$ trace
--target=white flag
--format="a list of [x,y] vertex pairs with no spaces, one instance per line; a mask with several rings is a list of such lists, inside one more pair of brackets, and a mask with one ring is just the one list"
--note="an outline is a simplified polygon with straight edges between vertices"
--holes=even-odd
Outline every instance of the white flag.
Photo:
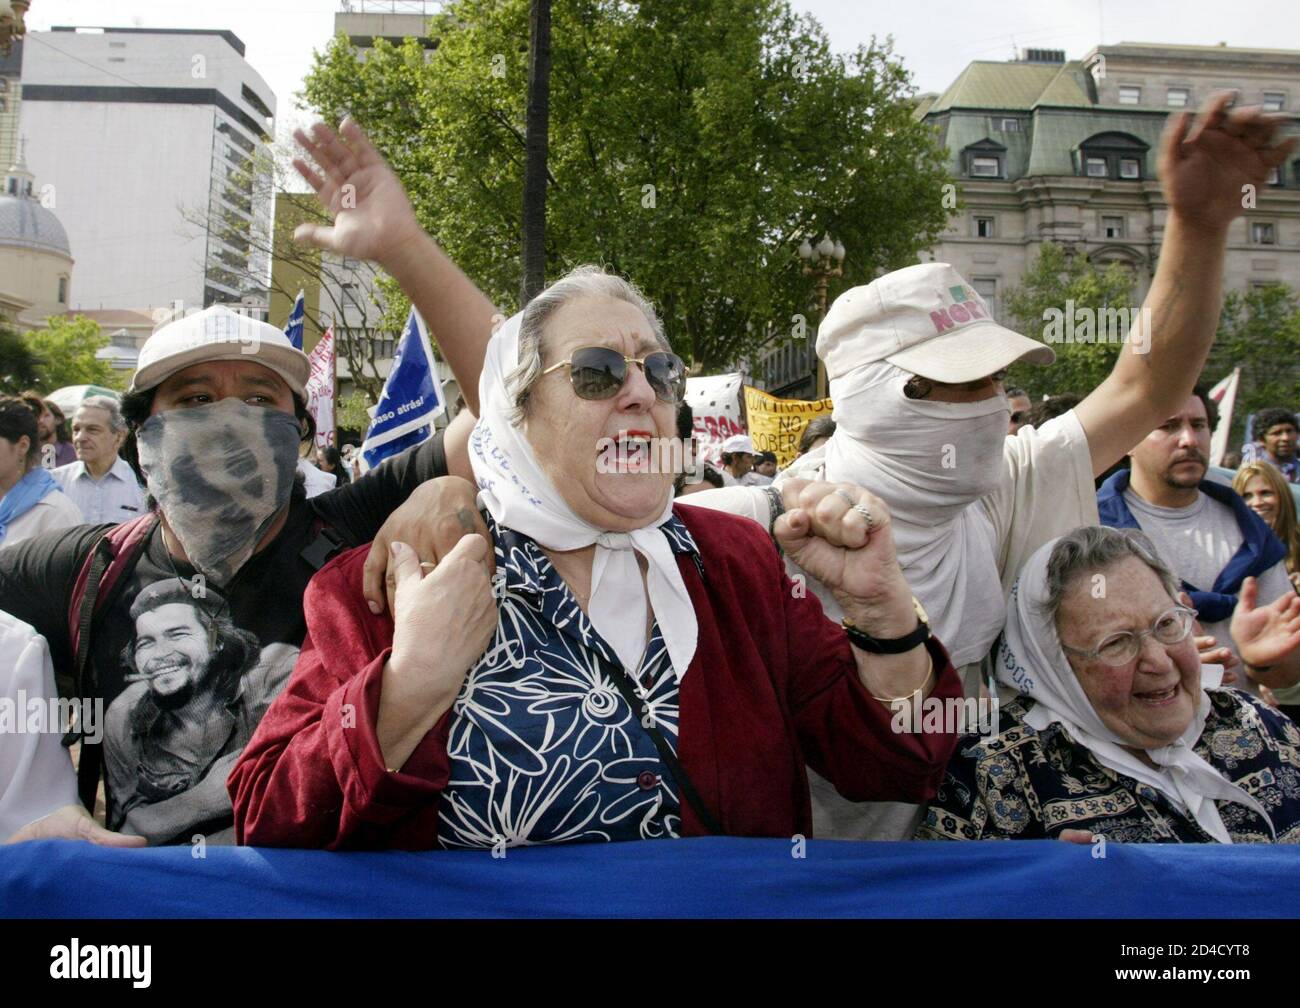
[[1222,460],[1227,451],[1229,434],[1231,428],[1236,395],[1239,388],[1240,368],[1236,368],[1226,377],[1210,389],[1208,395],[1218,406],[1219,418],[1211,437],[1210,465],[1222,465]]
[[334,408],[335,376],[335,353],[333,328],[329,326],[309,355],[310,373],[306,388],[308,409],[316,421],[315,445],[319,448],[332,446],[335,442],[335,412]]

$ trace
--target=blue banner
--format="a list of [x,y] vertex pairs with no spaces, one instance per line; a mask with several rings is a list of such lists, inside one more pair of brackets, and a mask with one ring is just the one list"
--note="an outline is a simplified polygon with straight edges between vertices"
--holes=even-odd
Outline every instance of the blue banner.
[[363,442],[362,451],[367,466],[373,468],[385,459],[431,436],[433,419],[443,412],[444,406],[435,363],[424,322],[412,306],[396,355],[379,401],[372,414],[372,422]]
[[285,335],[293,346],[299,350],[303,349],[305,311],[304,302],[304,291],[299,291],[294,306],[284,330]]

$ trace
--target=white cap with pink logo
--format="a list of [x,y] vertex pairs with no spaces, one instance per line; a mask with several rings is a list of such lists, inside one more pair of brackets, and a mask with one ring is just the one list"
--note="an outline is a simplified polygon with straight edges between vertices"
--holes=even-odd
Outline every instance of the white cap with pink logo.
[[855,287],[836,298],[818,330],[817,351],[826,366],[829,380],[837,378],[864,365],[885,361],[901,369],[944,384],[976,381],[1021,360],[1048,365],[1056,358],[1052,348],[995,323],[984,301],[951,265],[940,263],[925,263],[890,272],[865,286]]

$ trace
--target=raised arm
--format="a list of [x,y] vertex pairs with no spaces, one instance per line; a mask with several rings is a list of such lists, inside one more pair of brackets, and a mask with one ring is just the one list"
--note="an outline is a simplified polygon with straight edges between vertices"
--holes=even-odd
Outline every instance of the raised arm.
[[421,228],[399,180],[354,120],[346,118],[337,134],[323,123],[314,124],[310,134],[296,129],[294,137],[320,168],[316,170],[303,159],[295,158],[294,165],[335,220],[332,226],[304,223],[295,230],[295,240],[343,255],[375,262],[398,282],[422,316],[454,374],[470,411],[477,412],[479,375],[497,311],[492,303]]
[[[1221,307],[1221,287],[1228,227],[1243,211],[1247,186],[1262,189],[1272,168],[1284,162],[1297,141],[1279,141],[1278,132],[1287,117],[1263,114],[1259,108],[1228,109],[1231,93],[1220,93],[1207,104],[1193,123],[1190,112],[1173,117],[1162,138],[1158,170],[1169,209],[1158,267],[1149,293],[1110,376],[1076,408],[1076,414],[1087,435],[1095,475],[1104,472],[1186,401],[1203,367],[1213,341]],[[1150,330],[1142,323],[1149,308]]]

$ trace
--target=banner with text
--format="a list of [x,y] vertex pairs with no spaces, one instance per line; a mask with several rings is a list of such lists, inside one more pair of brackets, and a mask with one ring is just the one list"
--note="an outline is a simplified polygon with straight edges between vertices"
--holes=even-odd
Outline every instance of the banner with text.
[[692,407],[694,436],[696,443],[696,457],[716,467],[720,466],[720,451],[722,443],[731,436],[745,433],[745,428],[741,421],[740,391],[743,377],[737,372],[721,375],[687,378],[685,400]]
[[816,417],[832,415],[832,400],[828,398],[812,401],[780,399],[752,387],[744,387],[749,433],[758,452],[769,451],[775,454],[780,468],[788,466],[798,455],[800,438],[806,425]]

